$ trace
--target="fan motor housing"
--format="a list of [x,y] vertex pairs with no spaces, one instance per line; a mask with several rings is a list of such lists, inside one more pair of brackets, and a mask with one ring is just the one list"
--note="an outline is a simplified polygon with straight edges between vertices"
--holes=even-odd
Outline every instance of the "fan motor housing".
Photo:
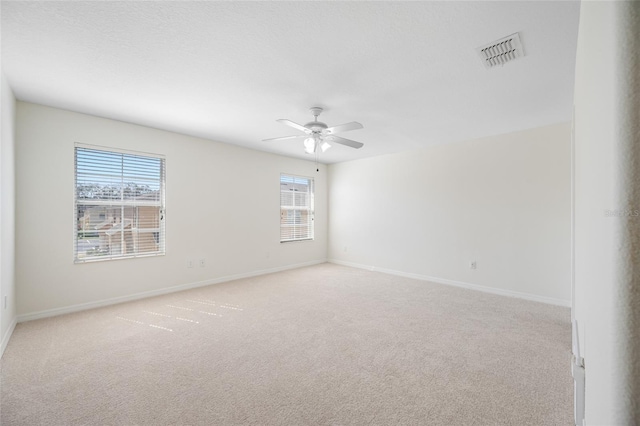
[[316,132],[320,132],[328,127],[325,123],[316,121],[313,121],[306,124],[305,125],[306,128]]

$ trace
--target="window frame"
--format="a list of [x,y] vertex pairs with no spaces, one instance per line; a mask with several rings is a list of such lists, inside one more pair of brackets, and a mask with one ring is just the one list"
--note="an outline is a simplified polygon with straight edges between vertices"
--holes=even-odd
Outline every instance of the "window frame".
[[[142,152],[110,147],[75,142],[73,152],[74,169],[73,174],[73,205],[74,209],[73,218],[73,264],[80,264],[125,259],[162,256],[166,255],[166,157],[162,154]],[[83,201],[78,199],[78,150],[87,150],[98,151],[123,156],[123,168],[122,173],[124,173],[124,156],[137,157],[147,159],[160,160],[160,171],[158,195],[158,200],[153,202],[141,202],[125,200],[123,188],[125,183],[123,178],[121,182],[121,195],[119,200],[111,202],[107,200]],[[121,223],[126,225],[126,220],[123,214],[125,207],[134,207],[133,221],[137,224],[140,219],[138,207],[151,207],[158,208],[157,218],[158,227],[146,229],[140,233],[152,233],[158,247],[156,251],[126,253],[103,255],[79,258],[78,244],[80,231],[79,227],[79,207],[84,206],[103,206],[107,209],[121,209]],[[122,232],[120,248],[127,243]]]
[[[315,182],[313,177],[303,176],[282,172],[284,173],[280,173],[279,183],[280,203],[279,201],[280,209],[280,243],[286,243],[306,241],[313,241],[315,238]],[[295,206],[283,206],[282,199],[282,189],[283,177],[290,178],[295,182],[296,179],[299,179],[308,181],[308,207],[296,209]],[[295,216],[297,212],[307,211],[308,217],[308,232],[305,237],[301,237],[289,239],[283,239],[283,228],[285,225],[283,222],[283,211],[285,210],[294,212],[293,215]],[[290,207],[284,210],[283,207]]]

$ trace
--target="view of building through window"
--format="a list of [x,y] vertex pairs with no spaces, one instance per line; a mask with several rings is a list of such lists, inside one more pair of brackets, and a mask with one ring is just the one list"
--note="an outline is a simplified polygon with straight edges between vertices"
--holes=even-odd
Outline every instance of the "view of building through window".
[[76,147],[75,152],[76,225],[75,252],[75,261],[82,261],[164,253],[164,158],[109,151],[94,148]]

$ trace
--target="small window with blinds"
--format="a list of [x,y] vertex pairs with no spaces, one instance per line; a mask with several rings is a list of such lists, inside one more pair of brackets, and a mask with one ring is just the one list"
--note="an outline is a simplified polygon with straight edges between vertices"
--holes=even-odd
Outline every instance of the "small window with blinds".
[[76,145],[75,150],[75,216],[74,239],[74,259],[76,263],[90,261],[158,255],[165,254],[164,220],[165,158],[160,156]]
[[280,178],[280,241],[285,242],[305,240],[312,240],[314,237],[314,182],[312,178],[301,177],[282,174]]

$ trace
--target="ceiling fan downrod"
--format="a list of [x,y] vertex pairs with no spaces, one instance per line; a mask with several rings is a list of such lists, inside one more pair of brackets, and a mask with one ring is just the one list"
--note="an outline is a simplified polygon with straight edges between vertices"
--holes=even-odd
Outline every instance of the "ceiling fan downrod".
[[322,113],[323,109],[324,108],[318,107],[311,107],[310,110],[312,114],[314,117],[314,121],[317,122],[317,117]]

